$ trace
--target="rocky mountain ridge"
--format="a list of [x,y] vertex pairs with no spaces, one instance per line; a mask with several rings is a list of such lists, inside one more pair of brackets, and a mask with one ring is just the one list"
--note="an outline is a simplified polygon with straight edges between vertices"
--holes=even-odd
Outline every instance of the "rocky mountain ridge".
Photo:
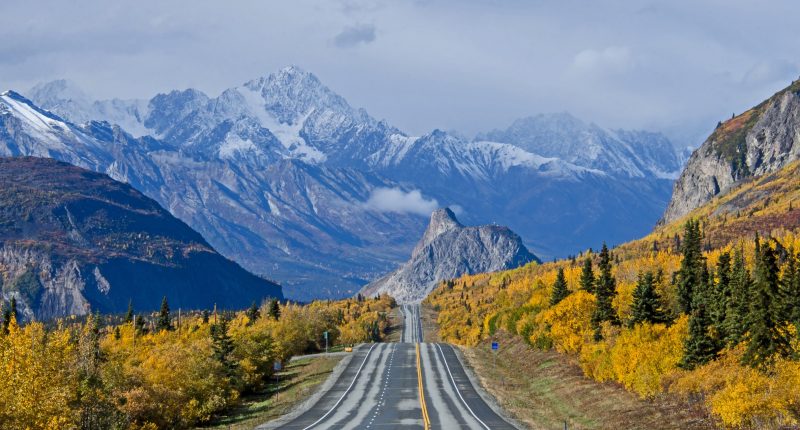
[[124,312],[130,300],[141,311],[157,310],[162,296],[167,296],[173,308],[209,308],[215,303],[222,308],[242,308],[268,297],[283,298],[280,286],[250,274],[235,263],[221,256],[195,231],[130,186],[113,180],[107,176],[47,158],[17,157],[0,159],[0,282],[4,302],[15,296],[25,319],[48,319],[92,312],[113,313]]
[[468,227],[463,226],[449,208],[433,211],[428,227],[412,253],[410,259],[394,271],[364,287],[360,293],[366,296],[371,296],[386,293],[392,296],[400,303],[412,303],[422,301],[441,281],[456,278],[462,275],[511,269],[538,260],[536,256],[530,253],[516,234],[506,227],[491,225]]
[[[513,142],[472,141],[440,130],[413,137],[349,104],[312,74],[295,67],[289,67],[211,97],[195,89],[168,92],[146,100],[88,101],[67,84],[39,85],[26,104],[9,95],[0,96],[0,154],[49,156],[107,174],[136,187],[200,232],[215,248],[253,272],[282,281],[290,298],[347,297],[403,260],[425,228],[425,216],[435,206],[461,207],[461,218],[470,224],[500,223],[518,231],[538,254],[549,257],[566,255],[602,240],[620,242],[648,232],[663,211],[672,181],[653,172],[673,170],[671,161],[642,152],[640,165],[656,165],[658,169],[641,169],[642,176],[616,174],[614,169],[532,152]],[[596,139],[599,154],[613,149],[604,139]],[[2,107],[16,102],[20,110]]]
[[777,171],[800,158],[800,79],[755,107],[718,125],[712,134],[691,156],[686,166],[674,186],[674,193],[660,223],[669,223],[680,218],[714,198],[729,191],[746,178],[757,177]]

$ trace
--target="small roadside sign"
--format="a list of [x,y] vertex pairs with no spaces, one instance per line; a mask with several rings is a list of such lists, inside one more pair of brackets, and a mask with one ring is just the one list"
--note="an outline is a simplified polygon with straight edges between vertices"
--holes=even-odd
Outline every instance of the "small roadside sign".
[[491,347],[492,350],[495,351],[499,350],[499,343],[497,342],[492,342]]
[[328,337],[328,331],[324,331],[323,336],[324,334],[324,339],[326,339],[327,341]]
[[273,367],[274,371],[279,371],[282,369],[282,365],[280,361],[275,361]]

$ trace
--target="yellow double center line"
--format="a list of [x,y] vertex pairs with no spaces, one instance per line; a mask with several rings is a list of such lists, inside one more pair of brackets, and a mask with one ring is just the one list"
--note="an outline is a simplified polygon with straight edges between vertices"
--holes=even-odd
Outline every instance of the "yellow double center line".
[[418,381],[419,395],[423,418],[424,425],[424,429],[426,430],[430,429],[430,421],[425,400],[424,393],[424,388],[423,384],[421,363],[420,352],[420,347],[418,342],[416,345],[416,361]]

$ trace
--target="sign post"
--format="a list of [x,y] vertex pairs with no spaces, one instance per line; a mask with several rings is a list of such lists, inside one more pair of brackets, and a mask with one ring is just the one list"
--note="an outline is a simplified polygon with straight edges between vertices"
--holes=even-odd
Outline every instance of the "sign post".
[[492,348],[494,359],[493,357],[494,364],[494,368],[497,369],[497,354],[499,350],[499,343],[493,341],[491,344],[491,350]]
[[323,336],[324,334],[325,344],[325,349],[326,355],[328,352],[328,341],[329,335],[328,331],[324,331]]

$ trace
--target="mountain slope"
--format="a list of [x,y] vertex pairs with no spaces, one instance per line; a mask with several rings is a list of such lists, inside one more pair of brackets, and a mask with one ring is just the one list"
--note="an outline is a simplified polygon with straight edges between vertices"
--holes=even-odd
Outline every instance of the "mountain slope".
[[439,281],[455,278],[467,274],[505,270],[518,267],[532,261],[538,261],[536,257],[527,250],[518,236],[506,227],[490,225],[475,227],[465,227],[459,223],[454,214],[449,208],[434,211],[427,229],[413,251],[410,259],[395,271],[365,286],[360,293],[370,296],[387,293],[400,302],[418,302],[424,299]]
[[[76,89],[64,83],[44,84],[33,92],[36,102],[59,113],[58,120],[42,133],[59,141],[50,141],[26,131],[38,118],[11,109],[0,117],[0,153],[50,156],[104,173],[133,185],[201,233],[216,249],[252,271],[281,281],[290,297],[306,300],[319,296],[340,297],[354,294],[360,287],[400,263],[414,246],[413,239],[424,232],[426,212],[437,206],[461,207],[460,217],[469,225],[496,223],[508,226],[525,238],[527,246],[543,257],[563,256],[605,239],[615,244],[647,233],[664,210],[672,183],[665,173],[674,170],[674,160],[649,146],[660,139],[640,132],[605,131],[596,148],[607,156],[597,163],[529,150],[518,141],[468,140],[439,130],[413,137],[351,105],[310,73],[293,66],[211,96],[194,89],[159,94],[148,101],[86,101]],[[393,201],[380,200],[387,189],[396,197]],[[533,133],[526,141],[540,141],[542,135]],[[45,111],[29,103],[29,112]]]
[[16,297],[26,317],[40,319],[84,314],[96,311],[107,313],[123,312],[131,299],[138,310],[156,310],[162,297],[166,295],[174,308],[208,308],[215,304],[224,308],[241,308],[267,297],[282,297],[280,286],[252,275],[233,262],[222,257],[196,232],[161,208],[158,204],[127,185],[117,182],[106,176],[47,158],[0,158],[0,277],[4,299]]
[[675,184],[673,195],[661,222],[668,223],[680,218],[709,201],[715,196],[726,193],[745,178],[776,172],[788,164],[800,158],[800,81],[796,81],[755,107],[729,120],[719,124],[716,129],[701,146],[693,153],[680,177]]

